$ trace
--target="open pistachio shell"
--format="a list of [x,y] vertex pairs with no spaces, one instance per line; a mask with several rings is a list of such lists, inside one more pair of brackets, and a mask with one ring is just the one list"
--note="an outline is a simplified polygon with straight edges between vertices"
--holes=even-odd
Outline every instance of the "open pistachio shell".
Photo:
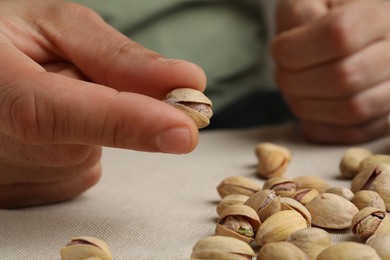
[[278,176],[282,176],[286,170],[288,165],[291,160],[291,155],[290,151],[283,147],[282,146],[267,142],[257,144],[255,151],[258,159],[258,173],[261,177],[265,178],[269,178]]
[[257,260],[268,260],[272,259],[285,260],[292,260],[290,259],[299,260],[307,260],[311,259],[305,254],[306,253],[293,244],[288,242],[282,241],[280,242],[276,242],[267,244],[261,247],[261,248],[257,256]]
[[296,192],[296,184],[290,179],[286,177],[280,176],[276,176],[278,177],[273,177],[266,180],[263,185],[263,189],[270,189],[275,191],[276,195],[278,195],[284,197],[289,197]]
[[255,256],[255,252],[253,250],[250,245],[238,239],[232,237],[220,236],[209,236],[200,240],[194,245],[191,256],[191,260],[198,259],[213,260],[217,259],[236,260],[247,259],[251,259]]
[[107,243],[99,239],[93,237],[85,236],[81,236],[79,237],[75,237],[71,238],[71,242],[70,242],[64,247],[60,250],[61,260],[82,260],[90,258],[94,258],[104,260],[112,260],[112,255]]
[[241,240],[247,243],[251,243],[254,239],[255,233],[258,229],[261,223],[258,216],[256,211],[250,207],[246,205],[231,205],[222,211],[217,224],[215,231],[216,235],[228,236],[236,238]]
[[386,210],[390,212],[390,165],[385,163],[378,163],[373,166],[368,166],[364,168],[356,175],[352,181],[351,186],[351,190],[355,193],[360,190],[371,190],[377,192],[384,202],[385,202]]
[[373,154],[369,156],[368,156],[362,160],[359,166],[360,170],[361,170],[368,167],[372,167],[379,163],[384,163],[390,165],[390,155],[388,154]]
[[370,237],[370,238],[366,240],[365,244],[373,248],[374,248],[377,253],[382,259],[383,260],[390,260],[390,249],[389,244],[390,246],[390,233],[384,233],[386,234],[374,235]]
[[210,123],[210,119],[212,115],[212,109],[211,111],[212,104],[211,100],[206,97],[203,93],[197,90],[189,88],[179,88],[173,90],[166,95],[165,102],[181,110],[191,117],[199,128],[204,128]]
[[308,224],[301,214],[293,210],[283,210],[285,211],[280,211],[274,214],[265,220],[261,225],[257,231],[256,235],[255,240],[258,245],[263,246],[266,244],[274,242],[285,241],[288,236],[295,231],[300,229],[307,228]]
[[329,247],[322,251],[315,260],[330,260],[328,259],[337,260],[381,260],[381,259],[374,249],[367,245],[355,242],[340,242]]
[[310,188],[304,188],[298,190],[294,193],[293,193],[291,197],[299,202],[304,205],[305,205],[308,203],[317,196],[319,195],[319,193],[316,189]]
[[281,208],[280,197],[276,196],[275,191],[267,189],[265,190],[261,190],[257,192],[248,198],[248,200],[243,204],[249,206],[254,209],[257,213],[262,223],[263,222],[268,218],[268,217],[281,210]]
[[281,199],[280,197],[281,209],[282,210],[293,210],[297,212],[303,216],[306,221],[308,226],[311,226],[311,214],[304,205],[294,199],[286,197],[282,197]]
[[260,190],[261,190],[260,186],[254,181],[250,179],[243,176],[230,176],[221,181],[221,183],[217,186],[217,190],[221,198],[225,197],[226,195],[233,194],[239,194],[243,195],[250,196]]
[[321,252],[332,244],[331,236],[328,232],[323,229],[313,227],[309,227],[309,228],[297,230],[289,235],[286,241],[287,241],[295,245],[307,254],[309,258],[314,260]]
[[233,205],[239,204],[241,205],[245,203],[248,199],[249,197],[245,195],[237,194],[231,194],[222,198],[218,205],[216,209],[218,215],[220,215],[221,211],[227,207]]
[[371,207],[367,207],[362,209],[355,215],[353,219],[351,228],[353,233],[359,238],[366,239],[373,235],[377,235],[386,233],[390,233],[390,221],[389,217],[386,212],[386,211],[378,209]]
[[306,205],[306,207],[311,214],[312,218],[312,225],[319,227],[326,228],[337,229],[341,229],[350,228],[352,219],[359,210],[353,203],[346,199],[342,197],[335,194],[329,193],[322,193],[315,198]]
[[360,190],[355,193],[353,198],[352,198],[351,202],[355,204],[359,210],[364,208],[367,207],[372,207],[377,208],[382,210],[386,210],[386,207],[384,202],[377,192],[369,190]]

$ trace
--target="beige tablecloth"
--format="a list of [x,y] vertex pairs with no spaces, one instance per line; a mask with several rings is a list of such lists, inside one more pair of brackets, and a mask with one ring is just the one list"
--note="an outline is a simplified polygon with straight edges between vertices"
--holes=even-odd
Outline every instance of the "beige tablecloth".
[[[201,133],[199,146],[193,153],[181,156],[152,153],[146,153],[106,148],[102,159],[104,174],[99,184],[74,200],[55,205],[14,210],[0,210],[0,260],[37,260],[59,259],[59,249],[68,242],[69,237],[83,235],[94,236],[107,241],[111,248],[115,259],[127,259],[144,260],[148,259],[175,260],[189,259],[194,244],[203,237],[213,234],[217,215],[215,210],[219,197],[215,188],[223,178],[234,175],[248,176],[262,184],[263,180],[256,177],[256,168],[257,160],[254,153],[254,148],[258,142],[267,141],[281,144],[292,150],[293,158],[285,176],[314,175],[321,176],[335,186],[349,187],[350,182],[339,178],[338,163],[347,146],[320,146],[305,142],[296,126],[291,124],[264,128],[234,131],[206,131]],[[390,153],[390,136],[362,145],[378,153]],[[353,236],[347,232],[333,233],[333,240],[354,240]]]

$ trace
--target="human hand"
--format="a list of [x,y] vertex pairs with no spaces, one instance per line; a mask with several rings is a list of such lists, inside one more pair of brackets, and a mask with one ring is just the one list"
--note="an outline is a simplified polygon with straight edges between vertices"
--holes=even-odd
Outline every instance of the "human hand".
[[272,54],[277,64],[276,75],[276,80],[289,106],[300,121],[304,134],[309,140],[328,143],[342,143],[349,144],[367,141],[386,135],[390,132],[388,121],[388,116],[390,109],[390,73],[388,69],[390,65],[390,1],[381,0],[280,0],[277,9],[276,21],[278,34],[273,41]]
[[194,149],[198,140],[198,131],[193,121],[182,112],[160,101],[172,88],[187,87],[203,91],[206,83],[204,72],[196,65],[183,61],[165,59],[158,54],[144,48],[108,26],[97,14],[82,6],[57,0],[32,1],[28,0],[14,1],[0,1],[0,208],[10,208],[51,203],[66,200],[76,196],[97,183],[101,173],[100,164],[101,146],[107,146],[154,152],[187,153]]

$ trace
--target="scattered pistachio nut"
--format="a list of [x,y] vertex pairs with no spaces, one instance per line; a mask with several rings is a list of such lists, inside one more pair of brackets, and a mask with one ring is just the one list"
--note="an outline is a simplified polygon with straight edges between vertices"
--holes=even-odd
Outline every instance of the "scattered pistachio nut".
[[310,188],[304,188],[298,190],[294,193],[293,193],[291,197],[299,202],[304,205],[305,205],[308,203],[317,196],[319,195],[319,193],[316,189]]
[[343,229],[350,228],[352,219],[359,210],[352,202],[342,197],[335,194],[329,193],[322,193],[308,203],[306,207],[311,214],[312,218],[312,225],[319,227],[325,228],[338,229]]
[[242,205],[243,204],[247,201],[249,197],[245,195],[237,194],[231,194],[222,198],[218,205],[216,209],[218,215],[220,215],[221,211],[227,207],[231,205],[235,205],[238,204]]
[[353,233],[359,238],[366,239],[373,235],[377,235],[386,233],[390,233],[390,220],[386,212],[386,211],[378,209],[371,207],[367,207],[362,209],[355,215],[353,219],[351,228]]
[[356,193],[360,190],[372,190],[378,193],[385,203],[386,209],[388,211],[390,211],[390,165],[385,163],[378,163],[373,166],[368,166],[362,169],[353,179],[351,184],[351,188],[352,192]]
[[320,228],[312,227],[307,228],[298,230],[290,234],[286,240],[288,242],[292,243],[306,253],[309,257],[309,258],[314,260],[323,250],[330,246],[331,246],[332,242],[330,234],[325,230]]
[[359,210],[360,210],[366,207],[372,207],[377,208],[382,210],[386,210],[386,207],[384,202],[377,192],[369,190],[360,190],[355,193],[353,198],[352,198],[351,202],[355,204]]
[[189,88],[179,88],[171,91],[167,94],[164,101],[169,104],[181,110],[193,119],[199,129],[208,126],[211,118],[213,114],[212,109],[212,104],[211,100],[206,97],[203,93],[197,90]]
[[244,205],[247,205],[254,209],[257,213],[261,222],[264,222],[268,217],[281,210],[280,196],[276,196],[276,195],[274,190],[264,189],[266,190],[261,190],[249,197],[247,201],[245,201]]
[[260,190],[261,190],[260,186],[254,181],[250,179],[243,176],[230,176],[221,181],[221,183],[217,186],[217,190],[221,198],[231,194],[239,194],[243,195],[250,196]]
[[258,172],[259,176],[267,179],[273,177],[282,176],[286,170],[288,165],[291,160],[291,155],[290,151],[283,147],[279,145],[267,142],[264,142],[257,145],[255,150],[258,160]]
[[340,196],[345,198],[346,199],[351,201],[353,199],[354,195],[354,194],[350,189],[343,187],[331,187],[324,192],[328,193],[332,193]]
[[325,180],[321,178],[316,176],[306,175],[302,175],[292,179],[296,185],[296,188],[299,189],[309,188],[316,189],[319,193],[323,193],[328,189],[331,187]]
[[307,222],[302,215],[297,212],[293,210],[284,210],[278,212],[274,214],[268,218],[262,223],[257,231],[255,239],[256,243],[260,246],[264,246],[266,244],[274,242],[285,241],[290,234],[297,230],[309,227],[308,226]]
[[389,244],[390,246],[390,233],[384,233],[386,234],[374,235],[372,236],[366,240],[365,244],[373,248],[374,248],[377,253],[382,259],[383,260],[389,260],[390,258],[390,249]]
[[308,255],[298,247],[291,243],[283,241],[279,241],[281,242],[276,242],[265,244],[267,245],[262,246],[257,256],[257,260],[268,260],[272,259],[285,260],[292,260],[290,259],[299,260],[308,260],[310,259]]
[[64,247],[60,250],[61,260],[80,260],[91,259],[108,260],[112,260],[112,256],[111,252],[107,243],[101,240],[94,237],[86,236],[82,236],[78,237],[73,237],[69,243]]
[[259,227],[261,223],[258,216],[256,211],[250,207],[246,205],[231,205],[222,211],[217,224],[215,231],[215,235],[230,236],[239,239],[247,243],[250,243],[254,240],[255,234]]
[[192,250],[191,256],[191,260],[199,259],[206,260],[224,259],[229,260],[244,260],[253,259],[255,253],[251,246],[244,242],[238,239],[232,237],[222,236],[208,236],[198,241],[194,246]]
[[286,177],[280,176],[276,176],[278,177],[273,177],[266,180],[263,185],[263,189],[270,189],[275,191],[276,195],[282,196],[283,197],[289,197],[296,192],[296,186],[294,182],[290,179]]
[[306,221],[308,226],[311,226],[311,215],[310,213],[305,206],[296,200],[292,198],[286,197],[281,197],[280,200],[281,206],[281,210],[293,210],[301,214]]
[[367,245],[355,242],[340,242],[330,246],[321,252],[315,260],[327,260],[331,259],[338,260],[381,260],[381,259],[374,249]]
[[348,149],[344,154],[339,164],[339,169],[342,177],[349,179],[352,179],[360,170],[360,164],[363,160],[369,156],[373,155],[372,154],[371,150],[361,147],[355,147]]

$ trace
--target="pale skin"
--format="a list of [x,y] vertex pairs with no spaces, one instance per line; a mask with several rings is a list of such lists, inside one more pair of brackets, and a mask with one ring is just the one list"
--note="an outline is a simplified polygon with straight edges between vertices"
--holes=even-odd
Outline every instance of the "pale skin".
[[101,173],[100,162],[101,146],[106,146],[153,152],[188,153],[196,147],[198,140],[198,129],[192,120],[182,112],[160,101],[171,90],[178,87],[188,87],[203,91],[207,82],[202,68],[186,61],[165,59],[160,55],[144,48],[108,26],[98,15],[85,7],[56,0],[25,1],[1,0],[0,6],[0,129],[0,208],[12,208],[53,203],[70,199],[85,191],[98,181]]
[[300,121],[304,134],[309,140],[325,143],[336,143],[353,144],[368,141],[389,134],[390,130],[387,121],[390,108],[390,1],[382,0],[280,0],[278,5],[276,18],[278,31],[272,46],[272,53],[277,64],[276,77],[279,86],[292,111]]

